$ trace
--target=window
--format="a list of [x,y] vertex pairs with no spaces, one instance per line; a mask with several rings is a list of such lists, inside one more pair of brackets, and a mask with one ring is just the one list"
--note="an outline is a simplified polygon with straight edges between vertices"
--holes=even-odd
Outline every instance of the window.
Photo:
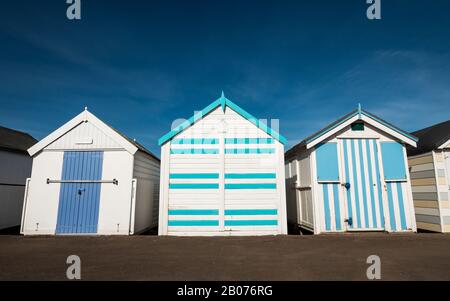
[[354,131],[364,131],[364,123],[360,122],[356,122],[352,124],[351,125],[351,130]]
[[339,172],[337,152],[337,143],[326,143],[318,146],[316,150],[317,177],[318,181],[327,182],[335,182],[339,181]]

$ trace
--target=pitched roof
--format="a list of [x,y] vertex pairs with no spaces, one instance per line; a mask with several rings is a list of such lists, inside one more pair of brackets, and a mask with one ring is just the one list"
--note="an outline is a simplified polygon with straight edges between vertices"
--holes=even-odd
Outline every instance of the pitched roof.
[[412,134],[418,137],[419,139],[417,148],[407,148],[408,155],[417,155],[429,152],[442,146],[446,142],[450,140],[450,120],[448,120],[414,132]]
[[286,156],[289,156],[297,150],[304,148],[308,148],[310,143],[314,142],[314,145],[322,141],[327,138],[326,134],[339,127],[347,123],[356,121],[357,120],[363,120],[367,121],[372,120],[379,124],[396,133],[405,140],[414,145],[418,140],[418,138],[384,120],[369,112],[363,109],[359,106],[358,108],[341,117],[335,121],[327,125],[327,126],[306,138],[286,152]]
[[32,156],[43,149],[56,140],[61,137],[84,121],[88,121],[94,124],[107,134],[112,137],[116,137],[115,140],[125,149],[132,154],[139,150],[151,156],[159,161],[159,158],[136,141],[131,139],[112,127],[108,125],[91,113],[86,109],[85,110],[66,123],[62,126],[34,145],[28,149],[29,154]]
[[260,121],[254,117],[246,111],[225,97],[223,91],[221,97],[187,120],[180,125],[163,136],[158,141],[160,146],[170,140],[178,134],[194,124],[203,118],[215,109],[220,106],[221,106],[223,110],[228,106],[239,114],[244,118],[248,120],[256,126],[283,144],[286,144],[287,140],[277,132],[269,127],[264,123]]
[[26,133],[15,130],[0,126],[0,149],[2,149],[26,153],[27,149],[33,145],[38,141],[30,135]]

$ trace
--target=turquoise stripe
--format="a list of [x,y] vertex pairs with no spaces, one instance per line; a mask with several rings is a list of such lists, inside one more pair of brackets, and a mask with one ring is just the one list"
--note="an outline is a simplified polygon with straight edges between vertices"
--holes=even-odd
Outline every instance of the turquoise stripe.
[[277,209],[233,209],[229,210],[225,210],[225,215],[277,215],[278,213]]
[[275,149],[273,148],[227,148],[229,149],[225,149],[225,154],[271,154],[275,153]]
[[365,227],[365,228],[369,228],[370,227],[369,220],[368,207],[368,203],[366,191],[365,167],[364,164],[363,155],[362,140],[363,139],[358,139],[358,145],[359,143],[358,150],[359,148],[360,169],[362,188],[363,201],[364,207]]
[[342,230],[341,223],[340,204],[338,186],[340,184],[333,184],[334,202],[335,215],[336,227],[337,230]]
[[272,138],[225,138],[225,144],[272,144],[274,143],[274,139]]
[[168,214],[171,215],[217,215],[219,214],[219,210],[209,209],[171,209],[173,210],[169,210]]
[[325,217],[325,221],[326,229],[327,231],[331,230],[331,220],[330,215],[329,200],[328,193],[327,184],[323,184],[323,191],[324,201]]
[[194,183],[190,184],[186,183],[181,183],[183,184],[169,184],[169,189],[217,189],[219,188],[219,184],[209,183]]
[[379,206],[380,212],[380,217],[381,225],[384,229],[385,222],[384,217],[384,208],[382,198],[382,193],[381,188],[382,190],[380,172],[379,168],[378,155],[377,144],[375,140],[372,141],[374,151],[375,163],[377,182],[377,187],[376,189],[378,193]]
[[225,220],[225,226],[274,226],[278,225],[278,221],[276,220]]
[[[345,171],[345,178],[348,183],[350,183],[349,164],[349,162],[347,146],[346,140],[343,140],[344,148]],[[353,219],[352,206],[351,191],[350,189],[346,189],[347,197],[348,217],[349,219]],[[353,223],[350,225],[349,223],[349,227],[352,228],[353,228]]]
[[393,200],[392,191],[392,186],[391,188],[392,183],[388,182],[390,183],[387,183],[388,198],[389,210],[391,226],[392,231],[393,230],[397,230],[396,222],[395,217]]
[[242,184],[225,184],[225,189],[276,189],[276,184],[274,183],[253,183],[249,184],[245,183],[240,183]]
[[219,149],[171,149],[170,152],[172,154],[217,154],[219,153]]
[[181,138],[179,139],[174,139],[170,142],[173,144],[219,144],[219,139],[213,138]]
[[179,173],[172,173],[174,174],[170,174],[169,177],[171,179],[217,179],[219,178],[219,174],[217,173],[185,173],[187,174]]
[[169,220],[168,222],[168,226],[219,226],[219,221],[217,220]]
[[274,173],[228,173],[230,174],[225,174],[225,179],[266,179],[271,178],[275,179],[276,178],[276,174]]
[[369,182],[370,190],[371,203],[372,211],[372,216],[374,227],[374,228],[378,228],[376,216],[376,211],[374,195],[374,190],[372,172],[372,162],[369,145],[371,142],[371,140],[366,140],[366,149],[368,165]]
[[355,182],[350,184],[354,186],[355,197],[355,201],[357,221],[358,228],[362,228],[361,223],[360,213],[359,194],[358,184],[357,177],[357,168],[356,164],[355,147],[355,141],[351,139],[351,150],[352,154],[353,170],[353,181]]
[[405,212],[403,195],[401,183],[399,182],[397,182],[397,190],[399,206],[400,216],[401,222],[401,226],[402,230],[406,230],[407,228],[406,221],[406,217]]

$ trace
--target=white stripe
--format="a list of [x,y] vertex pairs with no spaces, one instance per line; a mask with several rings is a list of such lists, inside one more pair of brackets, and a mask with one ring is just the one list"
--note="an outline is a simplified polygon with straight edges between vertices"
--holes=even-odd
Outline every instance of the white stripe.
[[335,216],[334,205],[333,184],[329,184],[327,185],[328,195],[328,201],[330,216],[330,227],[331,231],[335,231],[336,229]]
[[407,192],[407,184],[405,183],[401,183],[403,199],[403,203],[405,214],[406,225],[407,229],[411,229],[411,220],[409,204],[410,203],[408,199],[409,194]]
[[368,164],[367,155],[366,144],[366,139],[363,139],[362,142],[363,161],[364,167],[364,171],[365,183],[362,184],[365,185],[366,196],[368,211],[368,215],[369,219],[368,224],[367,226],[370,228],[374,228],[374,225],[372,211],[372,204],[373,200],[371,198],[371,193],[372,183],[370,183],[370,179],[368,169]]
[[375,202],[376,218],[377,223],[377,227],[380,228],[384,227],[384,225],[381,225],[381,217],[380,210],[378,192],[379,194],[379,188],[377,182],[377,175],[376,171],[378,167],[376,165],[374,147],[373,142],[374,144],[374,140],[370,140],[369,145],[370,156],[372,165],[371,169],[372,173],[372,181],[371,185],[373,185],[374,191],[374,197],[373,202]]
[[390,183],[391,187],[392,194],[392,198],[394,205],[394,211],[395,217],[396,229],[394,230],[399,230],[401,229],[401,225],[400,212],[398,202],[398,197],[396,183]]
[[353,222],[353,227],[356,228],[358,223],[356,211],[355,196],[353,173],[353,168],[352,155],[353,151],[351,145],[351,141],[349,138],[347,141],[346,139],[347,147],[347,152],[348,158],[347,158],[349,166],[349,183],[351,183],[350,192],[351,196],[351,200],[349,200],[349,202],[352,208]]
[[169,182],[171,184],[181,184],[185,183],[185,184],[204,183],[211,183],[218,184],[219,180],[220,179],[170,179]]
[[360,212],[361,224],[362,228],[367,228],[367,225],[364,214],[364,206],[362,189],[361,172],[360,160],[359,151],[359,141],[355,139],[355,157],[356,163],[355,161],[356,167],[357,176],[358,190],[358,200],[360,208]]
[[171,144],[171,150],[176,149],[217,149],[219,148],[219,144]]
[[278,220],[278,215],[225,215],[225,220]]
[[237,183],[265,183],[276,184],[277,182],[277,180],[272,178],[267,178],[269,179],[225,179],[225,183],[228,184]]
[[217,220],[219,219],[219,215],[169,215],[169,220]]
[[319,210],[321,223],[320,223],[322,228],[321,231],[324,232],[328,231],[326,228],[326,217],[325,212],[324,197],[322,184],[320,184],[316,186],[320,189],[318,189],[318,200],[320,200],[318,206],[319,204]]

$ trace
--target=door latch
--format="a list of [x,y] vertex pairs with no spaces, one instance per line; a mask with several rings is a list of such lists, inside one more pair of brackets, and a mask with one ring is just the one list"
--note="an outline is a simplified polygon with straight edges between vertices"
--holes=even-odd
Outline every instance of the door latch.
[[351,217],[350,218],[343,220],[348,223],[348,225],[352,226],[353,225],[353,221]]
[[349,189],[350,189],[351,186],[350,183],[347,182],[345,183],[340,184],[348,190]]

